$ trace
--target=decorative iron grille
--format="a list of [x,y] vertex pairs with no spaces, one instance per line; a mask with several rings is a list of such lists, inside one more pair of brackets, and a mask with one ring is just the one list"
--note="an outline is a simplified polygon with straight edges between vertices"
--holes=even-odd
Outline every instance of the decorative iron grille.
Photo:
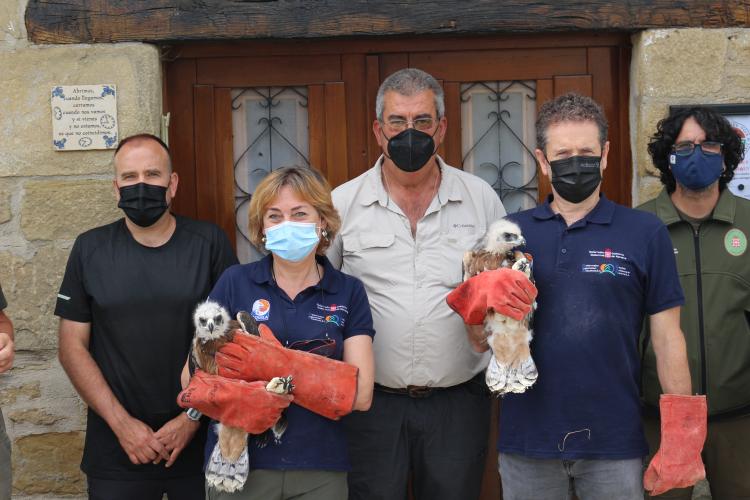
[[232,90],[234,152],[235,221],[238,238],[238,255],[243,263],[254,260],[262,255],[250,244],[248,236],[248,206],[255,189],[268,173],[281,167],[293,165],[310,166],[308,144],[307,87],[251,87]]
[[487,181],[499,195],[509,213],[536,206],[538,194],[538,181],[534,154],[535,142],[534,124],[536,109],[536,81],[496,81],[466,83],[461,85],[461,119],[463,152],[462,167],[467,171],[479,176]]

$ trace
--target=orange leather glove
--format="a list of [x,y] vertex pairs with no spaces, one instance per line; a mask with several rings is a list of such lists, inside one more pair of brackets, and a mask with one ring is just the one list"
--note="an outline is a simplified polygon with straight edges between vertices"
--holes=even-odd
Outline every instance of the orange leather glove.
[[538,290],[523,272],[506,268],[499,269],[484,271],[466,281],[449,293],[446,300],[449,306],[461,316],[466,324],[473,325],[482,324],[486,315],[491,310],[519,321],[523,319],[530,311]]
[[661,441],[660,446],[644,475],[643,484],[650,495],[656,496],[674,488],[683,488],[688,487],[705,478],[705,470],[701,457],[701,453],[707,433],[707,404],[705,396],[691,396],[663,394],[660,398],[661,430]]
[[352,411],[356,397],[358,368],[352,365],[316,354],[284,348],[265,324],[259,324],[260,336],[238,334],[217,353],[216,358],[219,374],[225,377],[250,381],[257,380],[269,380],[276,377],[292,375],[293,391],[295,403],[315,413],[331,419],[336,420]]
[[198,369],[190,382],[191,384],[178,395],[177,402],[181,408],[193,408],[225,425],[242,429],[251,434],[260,434],[274,425],[284,409],[288,407],[293,398],[287,395],[278,395],[266,390],[264,381],[248,382],[225,378],[215,375],[210,375]]

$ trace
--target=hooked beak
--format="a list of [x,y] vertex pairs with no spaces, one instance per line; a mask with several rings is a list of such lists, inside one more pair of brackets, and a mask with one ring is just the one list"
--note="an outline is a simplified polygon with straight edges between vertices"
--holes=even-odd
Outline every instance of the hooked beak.
[[209,332],[212,333],[214,329],[214,325],[213,322],[209,322],[208,327]]

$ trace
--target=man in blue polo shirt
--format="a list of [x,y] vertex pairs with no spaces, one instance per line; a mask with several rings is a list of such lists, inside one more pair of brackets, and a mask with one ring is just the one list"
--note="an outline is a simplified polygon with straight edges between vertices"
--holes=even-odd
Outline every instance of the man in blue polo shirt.
[[[543,174],[551,178],[553,196],[540,206],[511,216],[520,226],[527,243],[525,250],[533,256],[533,272],[538,292],[532,351],[540,376],[535,386],[523,394],[508,394],[502,402],[499,431],[499,466],[505,499],[566,499],[572,489],[580,499],[643,499],[641,481],[643,458],[648,452],[641,425],[638,381],[640,366],[637,342],[644,316],[648,315],[659,365],[659,378],[670,400],[666,412],[685,418],[698,432],[683,434],[672,427],[670,433],[691,446],[677,450],[664,445],[658,460],[647,474],[647,488],[673,488],[677,480],[673,474],[698,469],[701,425],[705,434],[705,399],[692,396],[684,339],[679,326],[679,309],[684,300],[667,231],[656,217],[615,204],[600,195],[601,174],[606,167],[608,149],[606,120],[600,107],[592,99],[569,93],[544,104],[538,115],[536,156]],[[476,350],[487,350],[486,335],[480,328],[468,328],[470,341]],[[686,452],[688,463],[674,463],[675,451]]]

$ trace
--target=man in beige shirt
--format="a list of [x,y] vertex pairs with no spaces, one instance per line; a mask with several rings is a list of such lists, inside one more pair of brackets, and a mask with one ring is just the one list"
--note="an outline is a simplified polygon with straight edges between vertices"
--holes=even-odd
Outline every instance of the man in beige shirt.
[[414,499],[470,499],[478,497],[486,452],[489,421],[489,400],[481,373],[489,358],[473,351],[468,342],[463,321],[445,302],[446,295],[462,281],[462,255],[479,241],[489,224],[506,213],[494,189],[481,179],[450,166],[435,154],[447,131],[442,89],[433,77],[418,69],[404,69],[388,77],[379,88],[373,132],[384,154],[370,170],[334,190],[333,199],[344,223],[328,254],[334,266],[364,281],[372,310],[375,329],[374,351],[376,364],[375,393],[371,410],[346,417],[352,470],[349,476],[350,499],[386,499],[403,498],[411,469]]

